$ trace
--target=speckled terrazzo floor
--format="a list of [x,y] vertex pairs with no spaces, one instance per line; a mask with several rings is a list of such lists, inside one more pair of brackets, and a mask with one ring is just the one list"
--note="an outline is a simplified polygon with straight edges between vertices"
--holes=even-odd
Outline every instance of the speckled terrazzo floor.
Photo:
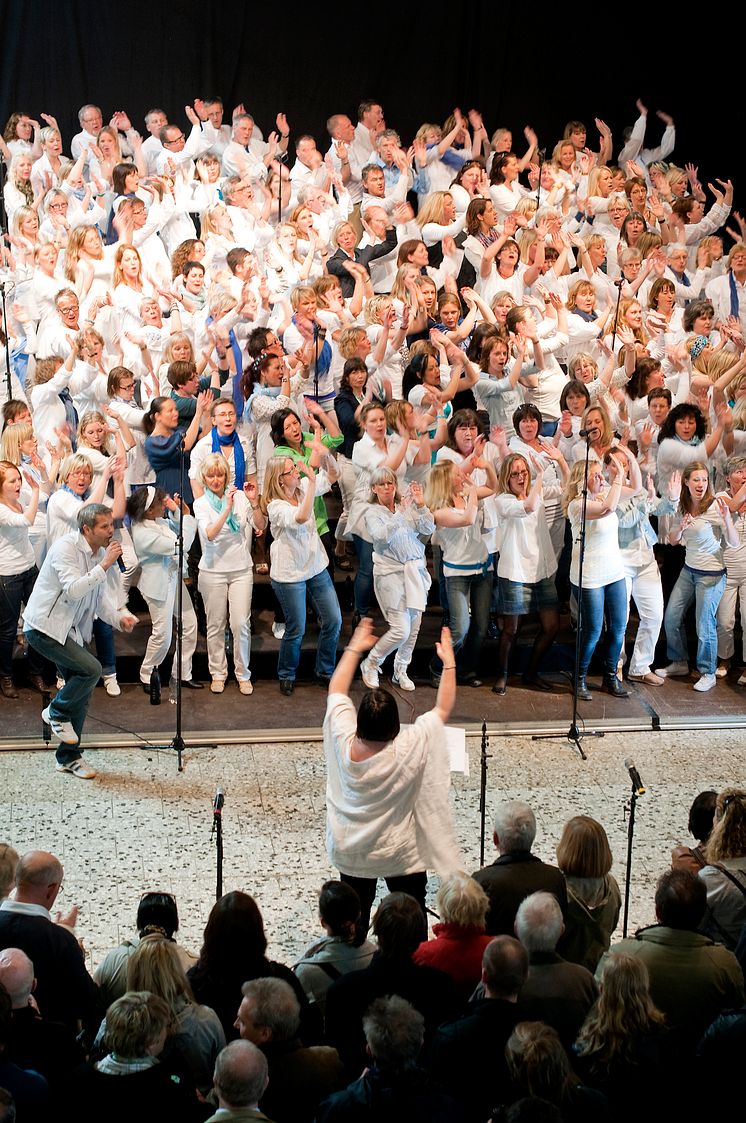
[[[60,907],[80,906],[79,933],[84,939],[91,969],[117,942],[132,933],[137,902],[144,888],[175,892],[181,918],[181,943],[197,953],[202,931],[215,895],[215,848],[211,841],[212,801],[216,783],[224,787],[224,890],[239,888],[254,894],[264,914],[271,956],[290,963],[317,935],[315,897],[320,884],[333,873],[327,862],[324,845],[324,763],[320,743],[297,742],[285,744],[256,744],[187,751],[184,773],[177,773],[175,755],[111,749],[87,752],[100,774],[93,783],[55,773],[51,752],[0,753],[0,840],[12,843],[20,851],[38,847],[56,852],[66,868]],[[564,740],[535,743],[524,737],[493,737],[489,745],[488,812],[503,798],[522,798],[532,803],[540,823],[535,852],[550,861],[563,823],[571,814],[588,813],[600,819],[607,829],[615,859],[614,872],[622,885],[625,871],[626,835],[623,807],[630,789],[623,759],[632,754],[649,792],[639,801],[632,874],[631,929],[652,920],[653,883],[668,863],[672,846],[685,839],[688,808],[698,790],[746,782],[746,734],[737,730],[613,735],[584,743],[589,759],[584,763]],[[466,870],[479,865],[479,740],[469,739],[470,776],[454,775],[453,807]],[[488,830],[487,861],[493,852]]]

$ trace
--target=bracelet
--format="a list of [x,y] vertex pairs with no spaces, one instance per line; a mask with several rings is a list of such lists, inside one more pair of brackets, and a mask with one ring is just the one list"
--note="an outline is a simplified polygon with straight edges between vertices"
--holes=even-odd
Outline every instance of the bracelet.
[[364,653],[360,651],[349,646],[345,648],[345,652],[346,651],[359,655],[365,654]]
[[456,668],[456,664],[447,666],[443,665],[442,670],[446,671],[447,670],[455,670]]

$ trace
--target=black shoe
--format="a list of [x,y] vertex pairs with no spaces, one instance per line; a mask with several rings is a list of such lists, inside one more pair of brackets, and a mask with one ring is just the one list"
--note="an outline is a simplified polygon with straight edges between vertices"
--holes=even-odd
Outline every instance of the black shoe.
[[603,682],[601,687],[602,691],[606,692],[618,698],[625,698],[629,697],[629,693],[623,686],[615,674],[613,675],[604,675]]
[[486,635],[486,639],[492,641],[497,641],[499,638],[499,629],[495,621],[491,620],[488,627]]
[[546,692],[552,692],[554,688],[550,682],[537,674],[532,675],[524,674],[522,678],[523,685],[531,689]]
[[314,681],[325,689],[328,689],[331,680],[331,676],[324,675],[320,674],[314,674]]
[[500,696],[504,696],[507,691],[507,677],[503,676],[496,681],[492,688],[492,692]]
[[41,675],[33,674],[28,675],[28,687],[33,690],[41,694],[49,693],[49,689]]
[[457,677],[457,684],[476,688],[482,687],[483,683],[474,673],[461,677]]
[[579,701],[587,702],[592,701],[592,694],[587,684],[585,675],[580,675],[578,679],[577,688],[577,697]]
[[429,672],[430,685],[437,690],[440,684],[441,675],[431,670]]
[[279,685],[281,694],[287,696],[292,695],[294,688],[294,681],[286,679],[280,681]]
[[181,686],[189,689],[200,690],[204,689],[204,684],[197,681],[193,680],[181,680]]

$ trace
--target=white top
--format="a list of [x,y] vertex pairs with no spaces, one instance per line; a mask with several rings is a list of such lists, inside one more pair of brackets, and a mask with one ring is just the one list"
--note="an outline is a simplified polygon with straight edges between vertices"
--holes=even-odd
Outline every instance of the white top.
[[481,521],[481,510],[478,510],[475,522],[471,525],[460,527],[451,527],[437,526],[436,539],[442,550],[443,556],[442,564],[445,577],[455,577],[473,575],[482,572],[489,556],[482,534]]
[[195,500],[193,509],[199,532],[202,554],[198,569],[203,572],[242,573],[253,568],[251,548],[253,525],[251,508],[247,499],[243,492],[237,492],[234,498],[233,513],[239,525],[239,530],[232,530],[226,521],[215,538],[210,542],[207,537],[207,529],[221,516],[210,503],[206,495]]
[[[299,523],[294,519],[299,508],[286,500],[274,499],[267,505],[273,539],[270,550],[272,576],[274,581],[290,583],[307,581],[321,573],[328,565],[328,557],[318,534],[313,509],[305,522]],[[321,495],[329,490],[329,482],[325,472],[319,471],[315,478],[315,495]],[[301,481],[303,492],[312,485],[305,476]]]
[[[146,519],[131,523],[131,535],[141,570],[138,587],[143,596],[156,602],[165,602],[171,590],[175,587],[178,568],[178,531],[179,521],[178,512],[169,512],[168,518]],[[189,550],[196,534],[197,524],[193,516],[183,515],[184,547],[185,554]]]
[[692,569],[716,573],[725,570],[724,551],[724,523],[717,504],[713,503],[703,514],[697,516],[683,532],[682,541],[686,549],[685,564]]
[[[206,436],[197,441],[191,451],[190,458],[189,479],[199,479],[199,471],[206,458],[213,453],[212,444],[212,429]],[[245,436],[240,435],[239,439],[243,449],[245,464],[245,480],[256,475],[256,464],[252,445]],[[234,464],[234,445],[220,445],[218,451],[225,459],[229,469],[228,487],[232,485],[235,477]]]
[[29,539],[30,525],[23,513],[14,511],[4,503],[0,502],[0,575],[6,577],[24,573],[35,565],[35,555]]
[[434,710],[420,716],[413,725],[402,727],[397,737],[369,759],[358,762],[351,760],[350,751],[356,732],[357,717],[355,706],[345,694],[329,694],[323,732],[327,774],[326,800],[327,808],[326,844],[330,863],[346,875],[360,877],[401,876],[431,868],[443,875],[461,867],[462,861],[455,838],[449,801],[450,772],[443,725]]
[[[501,543],[497,571],[499,576],[511,581],[533,584],[551,576],[557,571],[557,560],[549,532],[543,501],[539,501],[535,510],[530,512],[525,511],[524,501],[511,494],[504,493],[495,496],[495,502],[502,525]],[[559,488],[551,488],[552,493],[559,494]]]
[[[619,545],[618,528],[618,519],[615,511],[597,519],[588,519],[586,523],[586,546],[583,571],[583,587],[587,589],[601,588],[624,578],[625,572]],[[582,507],[582,498],[576,498],[569,505],[568,514],[571,525],[573,544],[570,579],[574,585],[578,586],[579,545],[578,540]]]

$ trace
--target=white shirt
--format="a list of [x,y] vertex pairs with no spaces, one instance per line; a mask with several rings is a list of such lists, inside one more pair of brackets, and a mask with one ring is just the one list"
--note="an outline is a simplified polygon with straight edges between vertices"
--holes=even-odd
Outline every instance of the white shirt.
[[31,525],[22,512],[16,512],[4,503],[0,502],[0,574],[5,577],[21,574],[33,567],[35,563],[35,555],[29,536]]
[[[551,576],[557,571],[557,561],[549,531],[542,497],[534,511],[527,512],[523,501],[509,493],[494,496],[502,531],[497,575],[511,581],[533,584]],[[553,488],[553,494],[558,495],[561,489]]]
[[[307,520],[302,523],[296,522],[297,506],[285,500],[274,499],[267,505],[273,539],[270,549],[272,575],[275,581],[291,583],[306,581],[319,574],[328,566],[328,557],[316,529],[316,520],[312,509]],[[315,478],[315,495],[321,495],[328,491],[330,485],[325,473],[319,472]],[[309,486],[314,486],[305,476],[300,482],[304,495]]]
[[236,532],[229,527],[227,519],[214,539],[210,541],[207,536],[207,529],[219,519],[220,515],[211,504],[206,495],[194,501],[194,512],[199,532],[202,551],[199,567],[201,572],[242,573],[252,570],[251,547],[253,525],[251,508],[243,492],[237,492],[234,498],[233,513],[240,527]]

